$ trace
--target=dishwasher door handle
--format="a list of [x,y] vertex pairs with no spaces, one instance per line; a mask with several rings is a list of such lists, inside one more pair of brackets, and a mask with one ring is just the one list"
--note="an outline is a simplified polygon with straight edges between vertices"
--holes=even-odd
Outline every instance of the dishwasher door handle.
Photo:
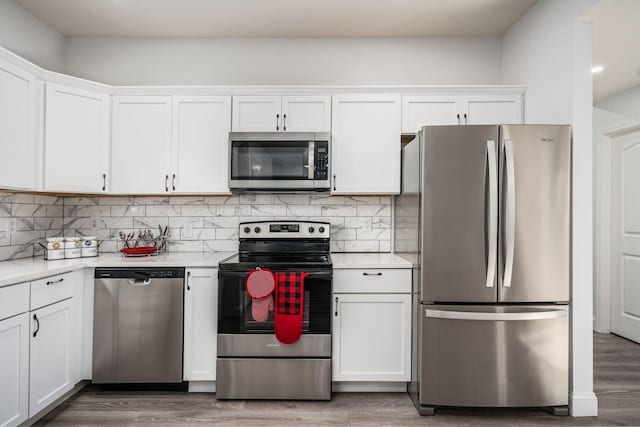
[[146,278],[142,279],[128,279],[127,281],[130,285],[135,286],[145,286],[150,285],[151,281],[151,279],[149,278]]

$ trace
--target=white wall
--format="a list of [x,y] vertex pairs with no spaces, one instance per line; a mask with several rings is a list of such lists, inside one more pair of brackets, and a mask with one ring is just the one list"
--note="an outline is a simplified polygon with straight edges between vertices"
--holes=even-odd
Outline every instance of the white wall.
[[0,0],[0,45],[25,58],[47,69],[55,71],[64,71],[63,59],[64,37],[11,0]]
[[411,85],[434,84],[499,84],[501,76],[501,42],[499,37],[479,38],[306,39],[137,39],[115,38],[68,38],[65,51],[65,63],[69,74],[110,84],[123,85],[354,85],[381,84]]
[[597,0],[540,0],[503,36],[502,53],[502,84],[523,84],[528,87],[525,100],[525,123],[554,124],[571,123],[572,115],[572,75],[574,20],[597,2]]
[[636,118],[640,118],[640,85],[639,85],[625,91],[603,99],[595,104],[598,107],[604,110],[624,116],[627,116],[629,120]]
[[596,0],[540,0],[503,36],[502,66],[503,84],[522,84],[528,86],[525,101],[525,123],[568,124],[573,125],[572,218],[571,360],[570,412],[575,416],[589,416],[598,414],[597,399],[593,391],[593,192],[593,179],[592,76],[590,71],[592,59],[592,25],[577,19],[598,1]]

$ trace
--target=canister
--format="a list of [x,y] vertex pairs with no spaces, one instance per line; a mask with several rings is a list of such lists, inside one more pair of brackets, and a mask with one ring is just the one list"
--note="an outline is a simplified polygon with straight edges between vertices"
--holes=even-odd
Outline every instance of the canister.
[[96,236],[85,236],[82,241],[82,245],[81,254],[82,257],[94,257],[98,256],[98,242]]
[[82,255],[82,248],[81,250],[82,243],[82,239],[77,237],[67,237],[64,242],[65,258],[80,258]]
[[65,258],[64,239],[63,237],[53,237],[46,239],[45,256],[45,260],[59,260]]

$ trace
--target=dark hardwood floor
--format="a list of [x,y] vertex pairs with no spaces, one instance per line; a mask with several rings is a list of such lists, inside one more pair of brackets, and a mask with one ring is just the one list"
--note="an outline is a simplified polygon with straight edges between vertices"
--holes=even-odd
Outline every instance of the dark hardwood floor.
[[373,425],[406,426],[414,425],[433,426],[563,425],[585,426],[590,425],[640,425],[640,345],[613,335],[594,334],[594,345],[595,390],[599,399],[599,416],[595,418],[556,417],[539,410],[480,410],[474,409],[440,410],[435,417],[419,417],[407,395],[403,393],[335,393],[331,402],[230,401],[217,401],[212,394],[172,392],[107,392],[88,387],[67,401],[36,425],[143,425],[166,426],[179,424],[188,425],[294,425],[369,426]]

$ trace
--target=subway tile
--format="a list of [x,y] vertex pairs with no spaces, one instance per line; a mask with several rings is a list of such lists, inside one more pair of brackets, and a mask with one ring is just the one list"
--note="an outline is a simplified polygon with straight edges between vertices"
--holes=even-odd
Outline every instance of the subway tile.
[[343,228],[332,228],[331,231],[331,239],[344,240],[355,240],[357,235],[356,231],[355,229]]
[[134,224],[134,217],[102,217],[99,222],[100,228],[111,229],[128,229],[137,228]]
[[96,197],[65,197],[64,204],[66,206],[81,206],[98,205],[100,198]]
[[44,195],[40,194],[36,194],[35,196],[34,194],[34,203],[39,204],[51,205],[62,206],[63,204],[64,198],[60,196]]
[[379,252],[379,241],[375,240],[369,240],[365,241],[361,240],[352,240],[348,241],[345,241],[345,245],[344,247],[346,252]]
[[116,217],[121,216],[146,216],[146,206],[142,205],[111,205],[110,208],[110,216]]
[[138,229],[149,229],[155,232],[158,228],[160,226],[164,227],[168,225],[169,221],[169,217],[134,217],[133,224],[133,228]]
[[357,216],[368,216],[372,217],[379,216],[391,216],[391,210],[390,205],[357,205]]
[[[75,217],[82,217],[105,216],[109,216],[111,211],[110,206],[93,205],[95,206],[76,206],[75,213]],[[54,216],[49,213],[49,210],[55,208],[59,208],[57,207],[47,208],[47,216]],[[60,213],[62,214],[62,210]]]
[[144,205],[169,205],[169,196],[135,196],[133,204]]
[[345,204],[345,200],[344,196],[317,195],[311,195],[310,198],[310,204],[315,205],[341,205]]
[[64,212],[63,211],[63,206],[59,206],[53,205],[49,206],[45,205],[41,205],[39,206],[45,207],[45,212],[47,217],[63,217]]
[[205,228],[237,228],[239,223],[239,218],[234,216],[232,217],[212,216],[214,217],[203,217],[203,223]]
[[321,211],[322,207],[313,205],[295,205],[291,204],[286,206],[286,216],[299,217],[321,216]]
[[240,203],[240,196],[206,196],[205,199],[205,204],[216,205],[236,205]]
[[290,195],[284,194],[276,194],[275,197],[275,204],[296,205],[308,205],[310,202],[310,195],[294,194]]
[[379,205],[380,203],[380,196],[345,196],[345,204],[358,204]]
[[11,242],[10,233],[7,232],[3,230],[4,231],[0,231],[0,246],[10,246]]
[[269,205],[274,203],[274,195],[270,194],[247,194],[245,195],[240,195],[239,204],[265,205]]
[[252,210],[251,211],[251,216],[277,216],[284,217],[286,214],[286,205],[251,205]]
[[101,197],[99,203],[102,205],[132,205],[136,204],[136,198],[133,196],[104,196],[106,197]]
[[151,216],[182,216],[182,205],[147,205],[146,208],[146,215]]
[[0,217],[11,217],[12,215],[12,207],[11,203],[0,203]]
[[23,245],[12,246],[8,246],[0,247],[0,261],[24,258],[28,257],[32,257],[34,253],[34,249],[33,244],[21,244]]
[[63,217],[57,218],[33,218],[34,226],[34,230],[45,230],[58,229],[62,229],[64,225],[63,222]]
[[231,205],[216,205],[216,216],[249,216],[253,215],[252,210],[252,206],[246,205],[239,205],[235,206]]
[[372,217],[346,217],[345,220],[345,228],[351,228],[358,229],[362,228],[367,229],[372,229]]
[[34,218],[16,218],[16,231],[30,231],[35,229],[34,220]]
[[46,205],[26,204],[12,204],[11,216],[16,217],[46,217]]
[[222,252],[234,252],[238,251],[238,241],[234,239],[235,240],[212,240],[204,241],[204,247],[205,251]]
[[345,250],[345,241],[335,240],[332,239],[330,242],[330,250],[333,252],[344,252]]
[[11,244],[12,246],[25,244],[30,243],[37,243],[43,240],[45,236],[45,230],[38,230],[36,231],[17,231],[11,234]]
[[204,250],[203,241],[175,241],[169,240],[167,250],[170,252],[203,252]]
[[237,239],[238,237],[238,229],[237,227],[235,228],[219,228],[215,229],[215,239],[220,240],[226,240]]
[[357,212],[356,206],[349,205],[337,206],[331,205],[327,206],[323,205],[322,207],[321,214],[322,216],[343,217],[352,216],[356,216]]
[[214,216],[218,215],[217,206],[199,205],[182,205],[182,216]]
[[357,240],[390,240],[390,229],[357,229]]
[[169,217],[169,227],[178,229],[181,228],[186,224],[190,224],[194,228],[204,228],[204,221],[203,217],[199,216],[190,217],[188,216],[182,216],[180,217]]

